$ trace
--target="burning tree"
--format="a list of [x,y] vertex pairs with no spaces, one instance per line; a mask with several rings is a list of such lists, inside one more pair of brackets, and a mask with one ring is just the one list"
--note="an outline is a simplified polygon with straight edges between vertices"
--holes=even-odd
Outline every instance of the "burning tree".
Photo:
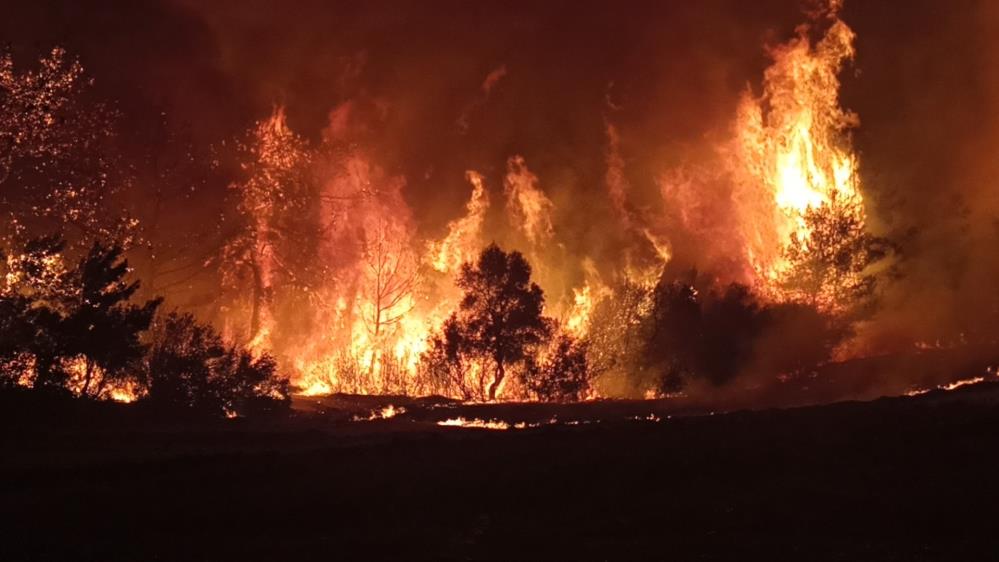
[[121,172],[128,167],[117,165],[111,149],[117,114],[102,103],[89,101],[90,80],[79,62],[71,59],[63,49],[55,48],[47,55],[40,58],[36,69],[18,73],[10,54],[0,55],[0,193],[0,211],[5,217],[0,229],[0,235],[8,244],[15,238],[23,239],[34,233],[56,231],[68,236],[67,227],[74,229],[72,243],[99,238],[127,241],[136,224],[122,212],[108,213],[109,199],[116,188],[128,182]]
[[607,295],[595,304],[589,319],[589,329],[586,335],[588,365],[593,374],[604,386],[619,381],[623,383],[634,378],[636,374],[641,372],[646,364],[645,347],[647,324],[646,319],[651,311],[651,291],[647,286],[625,279],[609,288]]
[[400,244],[393,244],[384,227],[376,230],[373,240],[366,240],[364,252],[367,284],[366,291],[370,304],[364,319],[369,332],[376,341],[380,341],[383,335],[392,330],[412,308],[412,294],[417,281],[417,272],[415,260],[408,249]]
[[835,196],[828,205],[807,209],[804,219],[808,229],[807,234],[793,234],[783,256],[788,267],[777,277],[777,284],[790,300],[804,302],[831,312],[843,313],[862,310],[872,295],[876,280],[871,269],[891,252],[891,248],[886,240],[872,235],[866,231],[864,218],[858,207],[849,203],[843,204]]
[[369,375],[377,375],[381,380],[383,387],[393,386],[400,390],[406,390],[406,374],[402,365],[395,361],[392,344],[397,342],[403,322],[415,306],[414,293],[419,280],[416,258],[408,247],[409,237],[400,231],[400,225],[388,225],[378,220],[379,224],[363,241],[363,269],[358,307],[365,334],[364,349],[358,351],[370,354],[368,365]]
[[[848,132],[859,123],[857,116],[839,105],[839,72],[854,55],[854,32],[836,15],[841,3],[831,2],[828,9],[816,12],[814,25],[800,27],[796,38],[772,50],[774,62],[765,72],[762,96],[756,97],[747,92],[740,106],[733,151],[737,207],[742,218],[747,259],[755,271],[759,288],[777,301],[808,301],[833,311],[851,307],[852,300],[870,290],[872,279],[863,272],[877,256],[879,242],[866,233],[864,202],[860,187],[859,164]],[[825,28],[820,40],[812,42],[811,35],[818,28]]]
[[242,223],[223,250],[225,267],[223,281],[229,287],[249,286],[250,299],[249,338],[252,348],[267,349],[273,326],[273,303],[275,287],[279,276],[294,277],[296,272],[308,271],[311,255],[307,255],[308,241],[317,239],[316,233],[298,231],[309,226],[308,215],[311,207],[308,165],[311,157],[305,142],[288,128],[283,109],[277,108],[269,120],[258,123],[251,133],[251,138],[245,149],[250,159],[244,166],[246,180],[233,186],[239,194],[238,212]]
[[[531,282],[531,267],[519,252],[506,253],[494,244],[483,250],[476,262],[463,264],[457,283],[464,293],[458,310],[448,318],[441,334],[432,341],[432,350],[427,356],[428,360],[441,360],[449,372],[464,375],[469,372],[477,373],[480,397],[495,400],[498,390],[511,369],[524,365],[531,355],[552,336],[551,322],[543,316],[544,297],[541,288]],[[492,376],[487,388],[485,382],[491,371]]]

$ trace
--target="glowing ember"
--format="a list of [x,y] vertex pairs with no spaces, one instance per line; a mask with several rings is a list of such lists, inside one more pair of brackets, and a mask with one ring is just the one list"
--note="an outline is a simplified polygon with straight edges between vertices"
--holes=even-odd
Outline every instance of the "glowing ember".
[[973,377],[974,378],[963,379],[945,384],[939,385],[933,389],[917,389],[906,392],[904,396],[917,396],[929,393],[932,390],[951,391],[965,386],[977,384],[985,381],[987,379],[983,376]]
[[507,430],[513,428],[522,428],[527,426],[523,424],[516,424],[512,425],[506,421],[486,420],[473,418],[469,419],[463,417],[459,417],[436,422],[438,426],[471,428],[495,430]]
[[404,407],[397,407],[390,404],[378,410],[372,411],[368,417],[355,417],[353,421],[370,421],[388,419],[390,419],[407,411]]

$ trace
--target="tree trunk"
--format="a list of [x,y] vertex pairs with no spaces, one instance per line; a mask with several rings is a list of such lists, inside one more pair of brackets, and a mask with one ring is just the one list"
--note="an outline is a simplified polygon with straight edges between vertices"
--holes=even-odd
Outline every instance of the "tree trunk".
[[86,369],[85,374],[84,383],[81,390],[81,396],[87,397],[89,389],[92,380],[94,365],[93,361],[87,360],[86,363]]
[[251,340],[257,336],[261,327],[261,310],[263,303],[264,293],[262,285],[262,278],[259,266],[254,260],[251,269],[253,274],[252,301],[251,305],[250,336]]
[[497,391],[505,376],[505,368],[502,362],[497,361],[496,375],[488,390],[489,400],[491,401],[495,401]]

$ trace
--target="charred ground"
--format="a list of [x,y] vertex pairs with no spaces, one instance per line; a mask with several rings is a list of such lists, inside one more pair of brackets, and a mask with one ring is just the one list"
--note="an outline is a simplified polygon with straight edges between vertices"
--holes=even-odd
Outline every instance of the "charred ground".
[[[986,559],[999,547],[987,515],[999,497],[993,473],[999,413],[999,385],[986,383],[947,392],[939,391],[912,397],[794,409],[636,420],[627,418],[656,404],[605,402],[577,405],[572,415],[595,423],[497,431],[443,427],[406,416],[367,422],[341,421],[305,413],[281,423],[238,421],[168,424],[113,404],[97,404],[104,414],[86,413],[84,426],[69,419],[27,431],[8,407],[3,433],[2,500],[5,535],[0,554],[6,560],[72,560],[553,559],[706,559],[915,560]],[[541,405],[458,406],[437,404],[449,414],[518,420]],[[354,403],[359,412],[379,405]],[[409,407],[433,410],[427,402]]]

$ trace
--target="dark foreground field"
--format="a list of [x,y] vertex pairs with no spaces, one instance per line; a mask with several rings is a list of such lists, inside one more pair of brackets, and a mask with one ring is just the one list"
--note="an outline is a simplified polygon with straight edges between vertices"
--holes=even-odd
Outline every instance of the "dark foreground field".
[[999,503],[999,402],[994,384],[911,398],[786,410],[644,421],[621,419],[613,404],[591,404],[586,414],[604,422],[500,431],[448,428],[402,416],[388,420],[350,423],[311,418],[269,425],[244,422],[173,427],[111,417],[81,429],[58,423],[34,431],[14,420],[5,424],[0,472],[0,560],[346,560],[369,559],[497,560],[638,559],[693,560],[970,560],[999,558],[996,510]]

